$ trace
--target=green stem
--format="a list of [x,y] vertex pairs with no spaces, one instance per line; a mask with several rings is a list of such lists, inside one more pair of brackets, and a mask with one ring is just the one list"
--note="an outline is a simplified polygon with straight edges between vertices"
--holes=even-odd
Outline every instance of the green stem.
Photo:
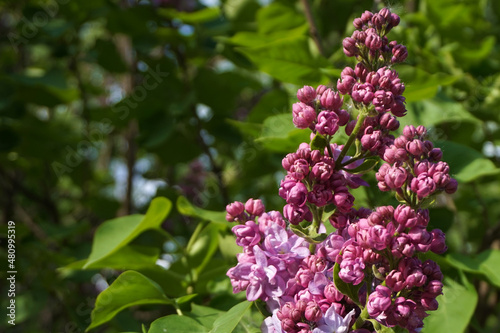
[[363,110],[359,114],[357,122],[353,130],[353,131],[349,137],[336,162],[336,169],[340,169],[341,164],[342,166],[342,161],[343,159],[346,155],[349,149],[352,145],[356,139],[357,135],[359,132],[367,115]]
[[[313,221],[310,227],[309,226],[309,230],[313,232],[313,234],[317,234],[318,232],[321,221],[321,218],[323,213],[322,209],[321,212],[317,207],[313,207],[309,209],[312,211],[313,217]],[[311,254],[315,254],[316,244],[314,243],[310,243],[309,248]]]
[[194,244],[194,243],[201,232],[206,224],[205,222],[199,222],[197,226],[192,235],[186,247],[186,251],[189,252],[189,251]]
[[365,323],[366,319],[370,318],[369,317],[367,307],[364,307],[360,315],[356,320],[356,321],[353,326],[353,329],[360,329]]
[[178,304],[177,303],[176,301],[174,304],[174,305],[176,309],[176,311],[179,316],[183,316],[183,313],[180,308]]

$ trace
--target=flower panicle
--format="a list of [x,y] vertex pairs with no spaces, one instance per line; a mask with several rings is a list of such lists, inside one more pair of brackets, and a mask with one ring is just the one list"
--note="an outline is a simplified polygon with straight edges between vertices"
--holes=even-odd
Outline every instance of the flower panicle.
[[[448,164],[442,160],[442,151],[427,140],[427,129],[422,126],[405,126],[397,138],[392,134],[401,127],[398,118],[406,115],[404,92],[405,86],[392,66],[405,60],[408,54],[404,46],[388,39],[387,34],[400,23],[400,17],[385,8],[376,13],[365,12],[353,21],[356,31],[343,41],[344,54],[357,60],[355,68],[345,67],[335,88],[305,86],[297,90],[297,101],[292,108],[293,122],[297,128],[311,130],[310,142],[302,143],[297,150],[286,155],[281,161],[286,174],[277,192],[286,202],[282,211],[265,212],[264,204],[258,198],[227,205],[227,220],[237,224],[232,228],[237,243],[244,251],[237,256],[238,264],[227,272],[235,292],[245,291],[248,301],[263,300],[272,314],[263,322],[263,332],[348,332],[365,333],[374,332],[376,326],[371,320],[388,327],[402,326],[411,333],[418,332],[423,326],[423,319],[439,307],[435,297],[443,293],[442,274],[438,265],[431,260],[421,261],[418,255],[429,251],[439,254],[446,252],[445,234],[439,229],[428,230],[429,212],[427,208],[440,193],[453,194],[457,188],[457,181],[451,177]],[[400,203],[397,207],[387,206],[354,208],[352,189],[369,185],[362,177],[377,165],[377,160],[382,162],[375,174],[378,189],[383,192],[393,192]],[[350,138],[341,146],[331,141],[342,129]],[[329,222],[335,231],[327,235],[325,226]],[[351,153],[355,144],[357,152]]]

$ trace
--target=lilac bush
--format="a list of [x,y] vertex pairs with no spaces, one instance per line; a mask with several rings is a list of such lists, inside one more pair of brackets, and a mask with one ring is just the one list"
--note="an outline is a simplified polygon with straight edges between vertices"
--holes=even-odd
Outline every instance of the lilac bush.
[[[244,249],[238,256],[238,264],[227,272],[235,293],[245,290],[248,301],[264,301],[270,314],[262,326],[263,332],[379,332],[384,329],[398,327],[417,333],[423,326],[423,319],[439,306],[435,298],[442,293],[442,274],[438,265],[431,260],[421,261],[418,254],[430,251],[440,254],[446,251],[445,236],[441,230],[428,230],[429,214],[427,208],[439,193],[454,193],[458,182],[450,177],[448,163],[441,161],[442,152],[426,139],[427,130],[422,126],[406,126],[397,138],[392,133],[400,128],[398,119],[406,114],[404,91],[405,86],[392,66],[404,61],[408,53],[404,46],[388,39],[386,34],[401,21],[397,15],[385,8],[376,13],[366,12],[354,20],[355,32],[343,41],[344,54],[357,60],[355,68],[345,67],[334,90],[322,85],[316,88],[305,86],[297,91],[298,102],[293,105],[293,122],[297,128],[311,130],[311,141],[300,145],[297,151],[284,156],[282,164],[287,173],[279,188],[279,194],[286,202],[282,212],[274,211],[266,212],[260,199],[250,199],[245,203],[235,202],[227,206],[227,220],[239,223],[231,229],[236,236],[236,243]],[[380,160],[381,164],[375,176],[380,191],[393,192],[400,203],[397,207],[389,206],[354,208],[355,198],[350,190],[369,185],[362,177],[375,167]],[[342,128],[349,137],[344,145],[332,144],[332,139]],[[336,231],[327,234],[325,226],[328,222]],[[355,146],[355,154],[347,154]]]

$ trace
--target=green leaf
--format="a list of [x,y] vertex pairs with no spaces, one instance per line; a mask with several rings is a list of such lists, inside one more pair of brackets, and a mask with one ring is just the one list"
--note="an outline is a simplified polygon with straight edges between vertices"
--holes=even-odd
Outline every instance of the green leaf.
[[188,216],[202,218],[200,219],[205,220],[221,225],[223,225],[228,227],[233,226],[225,218],[227,212],[220,212],[205,210],[201,208],[194,206],[183,196],[179,196],[176,203],[178,212],[182,214]]
[[251,302],[245,301],[232,307],[229,311],[225,313],[215,320],[213,328],[210,331],[210,333],[228,333],[232,332],[241,320],[252,304]]
[[126,271],[119,276],[109,287],[99,294],[96,300],[95,308],[92,312],[91,317],[92,322],[86,330],[88,331],[111,320],[117,314],[121,311],[131,306],[145,304],[173,304],[174,302],[165,295],[160,287],[153,281],[138,272],[132,271]]
[[204,306],[198,305],[193,303],[191,306],[191,312],[185,313],[185,315],[190,317],[194,319],[200,323],[208,329],[212,328],[215,321],[219,316],[224,313],[224,311]]
[[212,21],[220,17],[220,7],[209,7],[197,11],[191,12],[184,12],[186,11],[181,12],[174,9],[164,9],[164,8],[157,10],[160,15],[170,19],[178,19],[182,21],[187,24],[197,24]]
[[251,122],[262,123],[265,119],[271,115],[285,112],[289,112],[289,97],[285,90],[278,89],[274,89],[262,96],[256,106],[252,108],[248,117],[247,121]]
[[466,122],[476,124],[481,124],[481,121],[472,115],[462,104],[455,101],[443,94],[437,94],[434,98],[407,104],[408,113],[405,117],[401,118],[401,127],[412,124],[420,124],[427,127],[450,122]]
[[312,232],[308,229],[304,229],[299,225],[290,225],[290,229],[297,235],[302,238],[304,238],[307,242],[316,244],[320,243],[326,239],[327,235],[327,234],[324,233],[318,234],[316,232]]
[[176,333],[207,333],[208,329],[203,326],[196,320],[187,316],[169,315],[156,320],[152,323],[148,333],[169,333],[167,332]]
[[449,332],[460,333],[465,331],[470,321],[475,310],[478,298],[477,293],[473,286],[466,281],[464,276],[464,284],[461,284],[449,278],[445,278],[443,291],[443,295],[438,296],[439,308],[431,313],[430,316],[424,319],[424,327],[421,333]]
[[110,41],[100,39],[96,41],[95,49],[97,53],[97,63],[105,69],[113,73],[122,73],[127,71],[127,66],[123,60],[114,43]]
[[99,260],[92,262],[89,264],[85,263],[84,269],[90,269],[111,268],[121,270],[132,269],[136,270],[142,268],[155,265],[160,253],[160,249],[156,247],[135,245],[126,245],[115,252]]
[[294,6],[287,5],[275,2],[259,10],[257,14],[257,26],[260,34],[267,34],[282,30],[287,31],[306,24],[304,16],[296,10]]
[[404,95],[407,102],[412,102],[431,98],[435,96],[440,86],[444,86],[449,85],[456,81],[458,77],[442,73],[429,74],[421,69],[407,65],[401,65],[396,68],[400,78],[405,84],[405,90]]
[[321,153],[327,145],[328,143],[325,137],[319,133],[317,133],[312,140],[311,143],[310,148],[311,146],[311,150],[319,150]]
[[457,253],[452,253],[446,256],[447,262],[459,269],[469,272],[484,275],[491,283],[500,288],[500,270],[498,269],[500,266],[500,250],[489,249],[482,252],[476,256],[468,256]]
[[236,49],[246,56],[262,71],[267,73],[280,81],[301,85],[307,84],[316,85],[322,83],[328,83],[326,77],[319,68],[327,68],[329,65],[327,60],[321,57],[314,57],[311,53],[307,37],[300,36],[295,38],[285,39],[264,46],[252,47],[241,47]]
[[356,285],[344,282],[339,276],[340,269],[340,265],[336,262],[334,266],[333,277],[335,285],[339,291],[343,294],[347,296],[355,303],[360,306],[361,306],[359,299],[358,293],[363,283]]
[[262,130],[262,124],[259,124],[248,122],[239,121],[231,119],[227,119],[226,122],[238,129],[241,133],[252,137],[258,137],[260,134]]
[[185,295],[180,297],[176,299],[175,300],[176,303],[180,305],[181,304],[189,302],[191,300],[197,296],[199,295],[195,294],[188,294],[190,295]]
[[436,141],[436,146],[442,149],[445,161],[450,165],[450,174],[460,182],[469,182],[484,176],[500,174],[500,169],[498,169],[492,161],[486,158],[479,152],[469,147],[450,141]]
[[92,249],[87,262],[83,268],[86,269],[93,266],[95,267],[98,262],[105,259],[124,247],[139,235],[147,230],[152,230],[160,228],[161,224],[170,211],[172,204],[167,198],[159,197],[152,200],[146,215],[131,215],[110,220],[103,223],[96,231],[92,245]]
[[210,260],[213,256],[218,248],[218,242],[219,240],[218,235],[220,231],[220,225],[214,224],[209,224],[198,234],[194,233],[188,244],[187,250],[189,257],[189,262],[191,266],[195,268],[198,273],[200,273],[206,267]]
[[288,114],[280,114],[268,117],[263,124],[261,136],[256,141],[262,144],[267,150],[278,152],[286,152],[295,151],[300,143],[310,141],[309,132],[301,129],[297,129],[293,123],[293,119],[291,114],[287,113]]

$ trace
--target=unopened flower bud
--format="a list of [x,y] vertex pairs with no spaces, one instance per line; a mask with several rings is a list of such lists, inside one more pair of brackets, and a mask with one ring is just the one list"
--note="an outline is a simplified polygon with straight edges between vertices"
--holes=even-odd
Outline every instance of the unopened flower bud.
[[298,98],[300,102],[307,104],[311,102],[315,99],[316,95],[316,91],[313,87],[309,86],[304,86],[304,87],[298,90],[297,93],[297,98]]
[[406,47],[400,44],[399,44],[394,47],[393,47],[392,51],[393,57],[391,58],[391,62],[394,63],[400,63],[405,61],[408,55],[408,53]]
[[351,57],[356,56],[358,53],[358,49],[356,43],[356,42],[353,38],[349,37],[346,37],[343,41],[343,50],[346,55],[346,56]]
[[353,24],[356,29],[360,29],[362,28],[364,23],[362,19],[360,18],[355,18],[353,22]]
[[435,229],[431,231],[432,235],[432,241],[430,249],[433,252],[438,254],[442,254],[447,251],[447,247],[445,243],[445,234],[439,229]]
[[382,46],[382,39],[378,34],[374,33],[372,34],[368,34],[365,41],[365,44],[369,49],[374,51],[380,49]]
[[315,322],[322,318],[322,314],[321,310],[319,306],[315,301],[312,301],[307,304],[307,306],[305,310],[305,315],[304,315],[307,320]]
[[339,110],[343,103],[343,98],[337,93],[330,89],[327,89],[321,96],[320,101],[322,106],[327,109],[330,110]]
[[451,178],[447,185],[446,184],[445,191],[446,193],[451,194],[455,193],[457,189],[458,185],[457,179]]
[[244,214],[245,206],[240,202],[236,201],[226,206],[227,215],[226,216],[226,220],[230,222],[235,221],[240,221],[242,218]]

